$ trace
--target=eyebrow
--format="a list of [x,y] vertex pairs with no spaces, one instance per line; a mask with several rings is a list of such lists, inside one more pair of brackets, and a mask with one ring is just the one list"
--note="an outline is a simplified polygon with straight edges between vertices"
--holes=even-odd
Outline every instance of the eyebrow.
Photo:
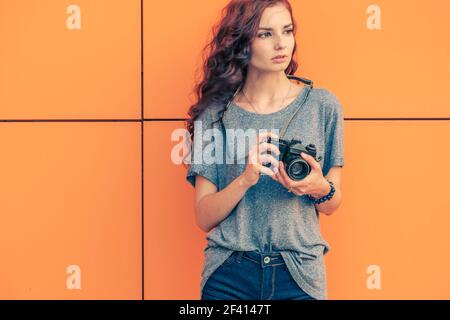
[[[272,28],[260,27],[259,30],[274,30]],[[293,25],[292,22],[291,24],[284,26],[283,29],[287,28]]]

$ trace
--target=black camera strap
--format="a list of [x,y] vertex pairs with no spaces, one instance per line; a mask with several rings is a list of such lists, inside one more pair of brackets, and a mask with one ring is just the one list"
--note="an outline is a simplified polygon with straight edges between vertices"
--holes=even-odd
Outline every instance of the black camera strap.
[[288,75],[288,78],[294,80],[300,81],[306,84],[304,88],[305,92],[302,92],[303,98],[300,103],[296,110],[281,130],[280,133],[280,139],[283,139],[286,131],[291,122],[295,116],[301,108],[306,101],[312,88],[313,88],[313,81],[308,79],[298,77],[290,75]]

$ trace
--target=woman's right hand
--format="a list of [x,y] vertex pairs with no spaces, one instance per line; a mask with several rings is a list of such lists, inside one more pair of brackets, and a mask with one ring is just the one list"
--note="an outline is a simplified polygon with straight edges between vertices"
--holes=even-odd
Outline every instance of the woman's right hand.
[[[273,154],[279,156],[280,152],[277,146],[271,143],[264,142],[269,136],[278,139],[279,137],[274,132],[267,131],[257,136],[257,141],[254,145],[249,152],[248,157],[248,162],[244,171],[241,176],[248,185],[253,186],[259,181],[260,173],[264,173],[272,177],[278,172],[279,168],[279,161],[272,155],[267,153],[267,149]],[[264,163],[268,163],[270,162],[274,169],[270,169],[267,167],[263,166]]]

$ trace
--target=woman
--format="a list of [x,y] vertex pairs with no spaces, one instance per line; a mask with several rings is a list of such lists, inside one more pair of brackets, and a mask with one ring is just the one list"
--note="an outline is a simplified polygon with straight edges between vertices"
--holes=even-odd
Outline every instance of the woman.
[[[322,238],[319,223],[319,211],[329,215],[339,207],[342,197],[340,187],[341,168],[344,164],[343,151],[343,110],[335,95],[323,88],[313,88],[311,81],[293,76],[297,68],[294,56],[296,49],[295,37],[296,26],[288,0],[232,0],[227,6],[209,44],[204,66],[204,77],[197,87],[198,102],[190,107],[187,125],[193,144],[193,157],[186,178],[195,188],[196,222],[208,235],[200,292],[202,299],[327,299],[326,277],[323,256],[329,249],[328,243]],[[298,156],[310,166],[309,174],[301,180],[292,179],[281,160],[279,144],[272,143],[268,138],[281,138],[285,140],[300,139],[304,145],[312,144],[316,146],[317,156],[303,152]],[[258,132],[250,144],[235,132]],[[244,160],[235,147],[244,149]]]

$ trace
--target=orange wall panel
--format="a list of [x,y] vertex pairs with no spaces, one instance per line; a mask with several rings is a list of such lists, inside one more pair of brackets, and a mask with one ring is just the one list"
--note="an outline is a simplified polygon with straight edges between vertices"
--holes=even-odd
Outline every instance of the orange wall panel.
[[[331,246],[330,252],[325,256],[327,265],[330,299],[450,299],[450,260],[449,253],[450,235],[448,231],[450,206],[447,195],[450,172],[445,167],[450,161],[450,150],[446,147],[450,129],[448,121],[412,121],[406,122],[390,121],[346,121],[346,160],[348,165],[345,169],[342,183],[343,203],[334,215],[321,217],[322,230]],[[381,289],[369,289],[366,281],[373,272],[368,270],[374,264],[379,270]]]
[[140,116],[140,1],[80,0],[76,2],[77,8],[72,9],[73,1],[35,0],[26,1],[0,0],[0,119],[56,119],[135,118]]
[[187,108],[194,100],[192,94],[197,67],[201,69],[201,48],[205,45],[210,33],[210,28],[219,16],[221,8],[227,4],[226,0],[198,0],[194,1],[176,1],[144,2],[144,79],[145,118],[181,118],[187,115]]
[[110,123],[93,124],[89,123],[12,123],[0,125],[0,148],[2,152],[0,171],[0,261],[0,299],[141,299],[141,239],[140,152],[139,125],[123,124],[119,127]]
[[181,122],[150,122],[145,125],[145,152],[144,158],[148,160],[144,163],[145,199],[145,299],[199,299],[200,282],[203,260],[203,250],[206,244],[203,231],[196,225],[193,199],[194,195],[194,189],[185,183],[185,168],[181,165],[177,165],[172,162],[171,155],[173,144],[180,143],[170,141],[173,131],[182,127]]
[[[368,0],[352,0],[334,1],[330,0],[308,1],[292,1],[299,25],[299,34],[297,38],[300,46],[298,58],[300,65],[299,74],[303,74],[335,92],[346,108],[346,117],[382,118],[389,117],[449,117],[450,96],[447,91],[450,86],[450,43],[447,39],[450,28],[450,20],[446,17],[450,9],[450,2],[446,0],[420,0],[398,1],[380,0],[375,2]],[[376,5],[380,16],[380,29],[369,29],[367,23],[375,15],[371,5]]]

